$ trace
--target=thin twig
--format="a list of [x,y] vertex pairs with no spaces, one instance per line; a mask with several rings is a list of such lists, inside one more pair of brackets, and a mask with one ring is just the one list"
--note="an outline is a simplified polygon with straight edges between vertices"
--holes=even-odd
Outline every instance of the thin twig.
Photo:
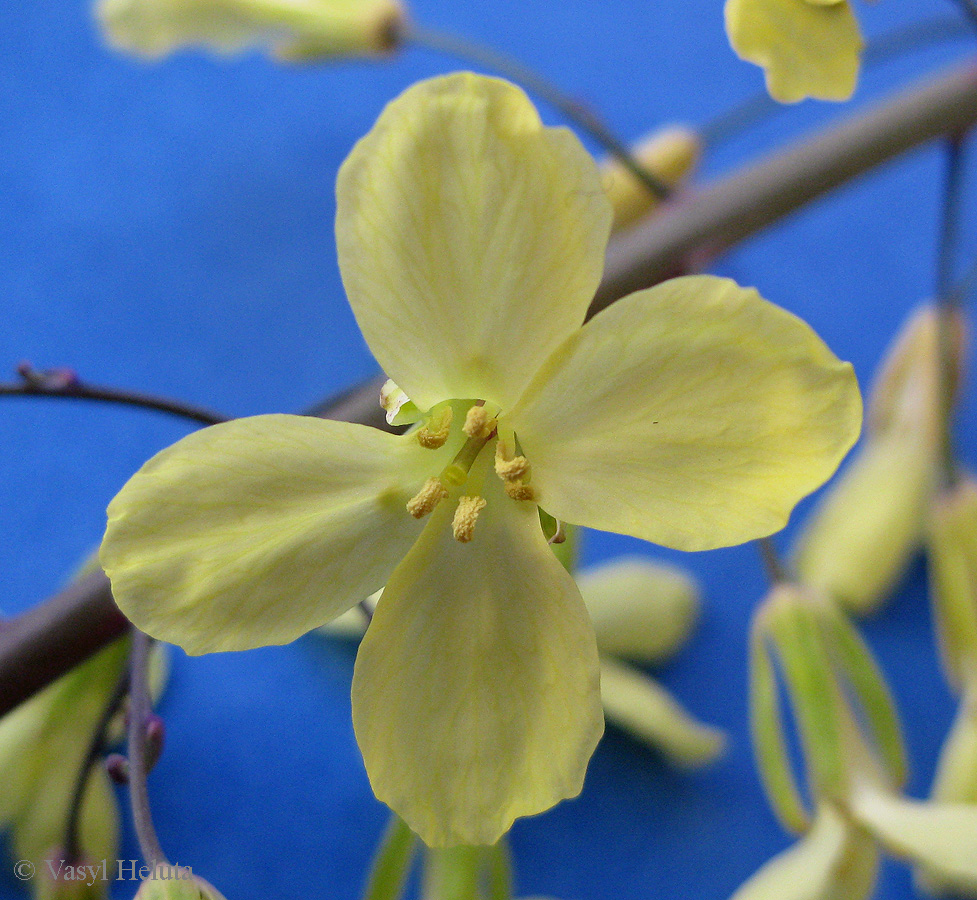
[[761,556],[768,578],[772,585],[784,583],[790,580],[788,572],[773,541],[769,536],[756,540],[755,544]]
[[953,413],[957,368],[956,336],[958,319],[957,299],[961,294],[955,287],[954,275],[959,240],[964,168],[963,135],[951,135],[946,141],[946,168],[936,269],[936,294],[939,311],[937,320],[940,381],[942,444],[942,475],[946,487],[957,483],[959,472],[953,437]]
[[129,690],[129,672],[127,666],[106,704],[93,732],[89,746],[78,773],[72,795],[65,832],[64,849],[64,861],[71,866],[80,856],[79,832],[80,819],[87,785],[92,771],[103,755],[107,744],[108,731]]
[[920,85],[916,85],[886,102],[745,167],[700,190],[687,192],[644,222],[618,234],[609,249],[604,279],[591,306],[591,316],[622,296],[687,272],[698,270],[725,251],[815,199],[898,156],[937,137],[960,133],[977,122],[977,68],[971,62]]
[[977,28],[977,2],[974,0],[955,0],[956,4],[972,28]]
[[519,61],[495,50],[475,43],[457,35],[407,24],[399,35],[401,41],[449,55],[494,71],[517,83],[555,108],[599,144],[616,159],[658,199],[665,199],[672,193],[668,186],[636,160],[624,142],[617,138],[597,116],[584,105],[566,96],[559,88]]
[[130,663],[130,697],[128,739],[129,791],[134,825],[143,858],[153,872],[157,865],[170,865],[160,846],[152,819],[148,795],[147,780],[149,766],[147,749],[146,730],[151,710],[151,702],[148,681],[148,668],[151,639],[137,629],[133,629]]
[[180,401],[123,389],[91,384],[81,381],[73,371],[68,369],[36,370],[27,363],[21,363],[16,370],[21,377],[21,382],[0,383],[0,396],[43,397],[107,402],[158,411],[207,425],[213,425],[228,421],[228,417],[202,407]]

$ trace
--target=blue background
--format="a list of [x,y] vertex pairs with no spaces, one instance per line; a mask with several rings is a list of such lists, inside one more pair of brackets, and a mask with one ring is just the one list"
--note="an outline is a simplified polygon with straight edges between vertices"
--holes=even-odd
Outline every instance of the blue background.
[[[39,367],[71,366],[85,379],[180,397],[235,415],[297,410],[376,371],[340,289],[332,231],[335,170],[387,101],[417,78],[456,68],[454,61],[417,49],[383,63],[281,69],[257,55],[226,62],[191,53],[148,66],[103,49],[83,2],[6,3],[0,26],[0,371],[26,358]],[[306,638],[291,647],[191,659],[175,653],[172,681],[162,706],[169,744],[150,782],[161,839],[171,858],[209,878],[232,900],[255,896],[355,898],[387,814],[370,792],[349,723],[353,648]],[[572,898],[727,897],[758,866],[789,843],[765,805],[753,767],[745,724],[745,634],[751,610],[766,588],[755,550],[745,547],[685,558],[705,585],[705,614],[697,639],[660,677],[698,716],[731,732],[730,753],[699,776],[676,775],[640,745],[612,730],[596,752],[582,797],[534,820],[518,823],[512,834],[520,893]],[[736,60],[725,41],[719,3],[694,0],[654,2],[415,0],[415,19],[493,44],[528,62],[595,107],[628,140],[664,122],[702,123],[761,88],[760,70]],[[905,313],[932,290],[942,161],[932,146],[903,158],[804,211],[725,258],[717,268],[808,319],[840,357],[852,360],[864,385]],[[187,425],[157,414],[70,402],[13,398],[0,401],[0,606],[14,614],[53,592],[100,539],[106,503],[145,459],[187,432]],[[892,604],[866,630],[896,688],[908,729],[915,795],[924,794],[954,707],[934,661],[921,564],[917,563]],[[710,154],[704,172],[714,174],[845,112],[834,105],[804,103]],[[964,54],[960,41],[869,72],[854,102],[861,105]],[[909,20],[953,12],[951,2],[924,1],[857,9],[870,36]],[[913,897],[906,868],[892,864],[884,869],[879,896],[895,900]],[[961,416],[961,453],[977,463],[977,421],[969,392]],[[636,542],[594,535],[587,546],[590,560],[637,548]],[[0,899],[24,896],[6,866],[0,872]],[[122,856],[139,855],[129,838]]]

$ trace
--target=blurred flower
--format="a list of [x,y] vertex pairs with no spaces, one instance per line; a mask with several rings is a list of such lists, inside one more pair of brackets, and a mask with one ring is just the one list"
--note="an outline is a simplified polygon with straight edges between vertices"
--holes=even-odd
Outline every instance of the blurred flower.
[[740,57],[764,68],[768,92],[773,98],[786,103],[795,102],[808,97],[830,100],[848,100],[853,93],[857,83],[863,42],[857,21],[847,0],[726,0],[725,11],[726,30],[733,49]]
[[799,580],[830,595],[848,609],[862,616],[875,610],[889,594],[922,542],[927,509],[936,485],[943,433],[940,366],[936,309],[925,305],[912,315],[887,353],[868,399],[866,437],[837,480],[828,489],[802,531],[794,551]]
[[653,563],[638,557],[624,557],[578,573],[577,583],[595,629],[601,665],[601,699],[606,718],[662,753],[676,766],[697,767],[712,762],[725,746],[724,733],[695,721],[661,685],[641,670],[620,660],[626,659],[643,664],[660,662],[677,652],[689,636],[699,613],[699,588],[687,573],[676,567]]
[[265,47],[274,51],[277,56],[293,60],[382,54],[394,49],[405,14],[400,0],[98,0],[96,12],[108,42],[119,49],[150,57],[160,57],[183,47],[202,46],[227,53],[254,47]]
[[[686,127],[674,126],[651,133],[630,148],[633,159],[644,169],[669,188],[676,188],[685,182],[694,172],[702,152],[702,140],[696,132]],[[630,227],[658,206],[660,200],[621,161],[612,158],[603,162],[601,168],[603,183],[614,212],[613,225],[614,231]]]
[[[977,889],[977,807],[964,804],[910,800],[899,793],[905,777],[905,757],[896,714],[882,675],[854,628],[833,604],[793,585],[778,586],[757,612],[751,640],[751,715],[755,746],[764,782],[774,807],[788,827],[806,834],[798,844],[766,865],[735,894],[735,900],[836,900],[861,900],[873,891],[879,848],[928,870],[938,881],[972,897]],[[788,743],[780,714],[775,669],[781,670],[798,730],[810,796],[816,807],[812,824],[803,806],[786,749]]]
[[546,544],[537,503],[555,518],[688,550],[740,542],[781,529],[796,501],[828,478],[857,435],[862,410],[854,376],[799,319],[726,280],[703,276],[675,280],[622,299],[581,327],[601,274],[612,214],[595,164],[569,130],[544,127],[526,95],[504,81],[463,73],[419,83],[393,102],[343,165],[338,180],[337,238],[342,275],[354,313],[375,356],[421,415],[414,432],[399,436],[352,424],[295,416],[267,416],[236,420],[194,433],[149,461],[112,502],[101,556],[119,606],[143,631],[198,653],[284,643],[322,624],[385,585],[384,594],[356,657],[352,720],[373,789],[430,845],[491,844],[520,816],[535,814],[580,791],[588,759],[602,732],[595,637],[578,589]]

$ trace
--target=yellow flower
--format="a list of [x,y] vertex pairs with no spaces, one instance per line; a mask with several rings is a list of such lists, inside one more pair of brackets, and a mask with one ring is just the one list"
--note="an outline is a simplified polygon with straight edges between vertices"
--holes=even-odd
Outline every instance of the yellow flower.
[[727,33],[731,44],[737,55],[764,68],[767,88],[772,97],[782,102],[795,102],[807,97],[830,100],[847,100],[853,93],[857,82],[863,42],[857,21],[847,0],[726,0],[725,15]]
[[226,53],[254,47],[269,47],[280,57],[298,59],[377,55],[393,49],[405,14],[400,0],[98,0],[96,13],[109,43],[119,49],[149,57],[159,57],[183,47],[202,46]]
[[383,586],[385,590],[357,655],[352,692],[354,727],[373,788],[430,845],[493,843],[518,816],[535,814],[580,791],[587,760],[602,732],[595,636],[580,594],[543,535],[537,505],[561,520],[692,550],[740,542],[781,529],[795,501],[826,480],[858,435],[861,409],[854,376],[799,319],[724,278],[683,278],[631,295],[582,325],[601,274],[611,215],[596,165],[569,130],[544,127],[526,95],[507,82],[463,73],[419,83],[391,103],[339,171],[337,222],[339,261],[352,309],[378,362],[403,390],[386,391],[391,416],[413,409],[418,428],[398,436],[357,425],[285,415],[241,419],[195,433],[149,461],[112,502],[101,557],[121,609],[146,632],[200,653],[285,643],[333,618]]

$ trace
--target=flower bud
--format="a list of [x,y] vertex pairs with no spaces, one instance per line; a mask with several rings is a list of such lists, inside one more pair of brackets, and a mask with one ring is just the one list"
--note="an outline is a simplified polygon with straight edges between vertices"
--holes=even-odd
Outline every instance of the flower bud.
[[[880,367],[868,399],[866,414],[866,430],[869,438],[897,430],[909,430],[930,441],[938,442],[940,437],[942,408],[941,397],[942,390],[941,333],[940,311],[931,305],[923,305],[914,311],[889,349]],[[951,399],[955,396],[962,371],[965,336],[962,320],[956,315],[950,323],[951,365],[949,391]]]
[[936,477],[935,448],[902,431],[871,439],[861,446],[833,485],[828,489],[806,524],[794,548],[795,569],[801,582],[825,593],[852,612],[863,616],[876,610],[898,582],[922,541],[926,508]]
[[654,680],[637,669],[606,657],[601,659],[601,700],[607,720],[621,728],[665,755],[673,764],[681,768],[697,768],[713,761],[725,748],[725,736],[720,730],[698,723]]
[[939,496],[934,502],[930,517],[928,538],[932,603],[939,637],[943,664],[948,680],[959,690],[964,684],[977,682],[977,480],[968,475]]
[[[943,431],[942,373],[938,314],[934,306],[922,306],[910,317],[884,358],[869,398],[865,441],[835,483],[827,490],[794,547],[795,563],[801,581],[824,592],[859,616],[873,612],[893,589],[923,539],[927,504],[936,484]],[[955,354],[954,381],[960,369],[960,331],[954,330]]]
[[277,56],[293,60],[319,60],[330,57],[379,55],[395,49],[405,13],[399,0],[100,0],[96,12],[109,43],[122,50],[148,57],[160,57],[183,47],[200,46],[227,53],[254,47],[269,47]]
[[798,732],[811,796],[818,800],[843,801],[859,771],[870,771],[882,784],[898,786],[905,780],[905,754],[897,714],[884,678],[865,644],[844,614],[832,603],[795,585],[781,584],[774,588],[755,615],[750,642],[751,726],[760,772],[772,804],[787,827],[803,832],[808,820],[793,773],[780,710],[777,671],[781,672]]
[[977,806],[977,685],[964,693],[956,719],[941,751],[931,794],[933,800],[948,803],[962,803]]
[[599,651],[644,663],[658,662],[674,653],[687,639],[699,615],[699,593],[697,585],[689,575],[677,567],[654,563],[639,557],[625,557],[580,572],[577,576],[577,583],[594,624]]
[[171,865],[159,864],[150,877],[143,880],[135,896],[135,900],[224,900],[223,895],[207,882],[193,874],[191,869]]
[[[676,126],[662,129],[647,136],[631,148],[633,157],[637,163],[666,186],[672,188],[679,185],[691,176],[699,160],[702,149],[701,139],[693,130],[683,127]],[[614,212],[614,229],[624,229],[634,224],[658,205],[659,199],[630,171],[618,159],[609,159],[602,164],[604,186]]]

